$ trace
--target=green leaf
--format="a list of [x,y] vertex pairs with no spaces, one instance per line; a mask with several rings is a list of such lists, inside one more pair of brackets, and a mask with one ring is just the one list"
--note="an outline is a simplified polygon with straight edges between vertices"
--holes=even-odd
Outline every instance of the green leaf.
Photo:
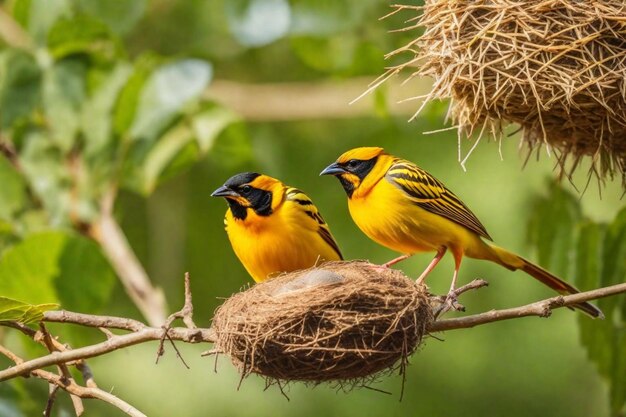
[[198,99],[208,85],[212,75],[212,67],[208,62],[197,59],[183,59],[163,65],[155,70],[146,81],[137,104],[137,109],[130,133],[133,138],[150,141],[154,140],[164,128],[171,124],[175,118],[183,112],[184,107],[192,101]]
[[[581,227],[576,247],[575,280],[577,286],[582,290],[587,290],[596,288],[600,285],[601,279],[603,244],[606,227],[587,221]],[[598,364],[599,368],[606,372],[606,363],[610,363],[610,349],[608,349],[610,337],[611,327],[598,320],[592,320],[579,313],[578,318],[581,344],[587,349],[589,358]]]
[[14,0],[12,10],[12,15],[15,20],[20,26],[24,27],[28,26],[31,4],[31,0]]
[[75,54],[85,54],[110,58],[116,56],[121,50],[121,46],[112,36],[108,27],[99,21],[89,16],[80,15],[72,18],[62,18],[56,21],[50,30],[47,39],[47,45],[51,55],[56,59],[60,59]]
[[31,35],[37,44],[42,45],[46,45],[46,39],[50,30],[58,19],[62,17],[66,17],[71,15],[71,4],[69,0],[31,0],[29,3],[30,7],[28,11],[28,30]]
[[0,52],[0,129],[8,129],[17,121],[30,115],[33,111],[38,103],[40,95],[41,83],[41,72],[33,56],[25,52],[13,49],[11,49]]
[[82,131],[85,138],[85,153],[88,157],[99,154],[103,149],[112,142],[114,134],[113,129],[115,105],[120,95],[122,89],[131,76],[132,70],[131,65],[125,62],[120,62],[109,72],[103,78],[97,88],[91,95],[83,107],[81,118]]
[[217,137],[229,124],[239,119],[234,113],[221,107],[214,106],[192,117],[191,122],[192,126],[185,120],[168,131],[155,145],[146,156],[145,161],[142,165],[143,182],[142,189],[143,193],[151,193],[164,178],[171,177],[190,166],[211,149]]
[[[561,268],[570,258],[570,248],[575,247],[573,262],[576,284],[582,291],[623,282],[626,274],[626,208],[622,209],[610,225],[595,223],[582,217],[579,200],[555,184],[550,186],[550,197],[537,200],[529,228],[530,241],[538,248],[541,261],[547,265],[559,264]],[[620,415],[626,405],[626,333],[624,329],[626,322],[626,296],[621,295],[606,297],[596,301],[606,318],[602,320],[592,320],[581,314],[577,316],[581,344],[586,350],[588,357],[597,367],[600,374],[608,380],[612,415]]]
[[63,151],[67,152],[73,147],[79,130],[81,106],[85,98],[85,79],[86,65],[81,59],[68,59],[57,62],[44,74],[43,100],[44,104],[44,112],[51,130],[51,138]]
[[108,262],[102,254],[98,245],[92,241],[77,235],[69,235],[58,259],[59,273],[55,278],[55,287],[60,301],[64,308],[78,311],[93,312],[99,311],[108,301],[116,281],[115,274]]
[[34,193],[41,201],[47,212],[50,223],[55,226],[70,225],[69,215],[71,203],[71,180],[68,166],[64,162],[64,157],[62,153],[48,138],[42,131],[32,131],[24,139],[24,143],[20,155],[21,167]]
[[583,291],[590,290],[601,286],[601,276],[602,264],[603,244],[606,228],[604,225],[594,223],[589,220],[581,224],[576,247],[575,278],[576,286]]
[[626,408],[626,332],[623,327],[619,328],[616,328],[614,332],[614,359],[611,378],[611,386],[610,390],[612,414],[617,416],[624,412]]
[[4,296],[34,304],[58,303],[59,299],[54,284],[54,279],[59,273],[58,259],[65,243],[65,235],[58,232],[48,232],[30,236],[18,244],[4,251],[0,263],[0,293]]
[[568,274],[574,247],[576,224],[583,218],[578,200],[572,195],[554,183],[550,185],[549,196],[537,200],[534,205],[529,227],[529,240],[538,250],[539,263],[560,275]]
[[114,32],[118,34],[124,34],[131,30],[145,12],[147,1],[145,0],[122,1],[100,0],[81,0],[76,4],[82,12],[88,14],[99,21],[104,24]]
[[36,304],[38,305],[29,304],[9,298],[0,296],[0,322],[12,321],[24,324],[40,321],[43,317],[43,312],[58,308],[60,305],[51,303],[47,304]]
[[58,231],[54,232],[50,231],[31,235],[18,244],[6,250],[0,259],[0,295],[34,304],[61,303],[64,308],[90,312],[97,311],[107,302],[116,281],[114,273],[102,254],[97,244],[79,235]]
[[23,178],[15,169],[11,164],[4,156],[0,156],[0,219],[8,219],[13,218],[16,213],[23,208],[27,200],[26,189],[26,184]]
[[[600,373],[610,382],[610,399],[612,414],[617,415],[626,403],[626,334],[624,330],[624,312],[626,308],[626,297],[622,295],[603,298],[597,302],[607,318],[601,321],[596,320],[592,321],[582,315],[578,316],[581,343],[586,349],[590,360],[596,364]],[[624,281],[626,270],[626,209],[623,209],[610,225],[595,224],[589,221],[585,222],[581,227],[577,244],[576,259],[576,283],[582,290],[611,285]]]
[[134,64],[134,69],[132,74],[123,88],[119,96],[118,102],[116,103],[114,117],[114,132],[119,135],[124,135],[133,123],[144,85],[152,72],[157,66],[162,59],[152,54],[146,54],[137,59]]
[[605,286],[616,284],[624,281],[624,277],[626,274],[626,208],[623,208],[618,214],[612,223],[608,227],[605,244],[604,270],[602,276],[602,285]]

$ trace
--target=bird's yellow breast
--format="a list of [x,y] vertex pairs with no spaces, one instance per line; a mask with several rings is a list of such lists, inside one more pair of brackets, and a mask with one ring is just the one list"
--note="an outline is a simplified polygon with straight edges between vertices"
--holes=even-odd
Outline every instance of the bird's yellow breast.
[[249,209],[246,219],[242,220],[234,218],[230,210],[226,213],[226,230],[234,251],[250,275],[258,282],[265,280],[269,276],[282,272],[309,268],[322,261],[338,260],[339,256],[323,239],[317,232],[315,225],[302,210],[298,210],[291,202],[286,202],[269,216],[259,216]]
[[464,248],[472,244],[477,239],[467,229],[454,222],[443,217],[429,212],[419,207],[407,197],[405,193],[390,183],[384,177],[365,194],[356,195],[349,199],[349,208],[352,218],[361,230],[370,238],[380,244],[396,251],[407,254],[428,251],[435,251],[442,246]]

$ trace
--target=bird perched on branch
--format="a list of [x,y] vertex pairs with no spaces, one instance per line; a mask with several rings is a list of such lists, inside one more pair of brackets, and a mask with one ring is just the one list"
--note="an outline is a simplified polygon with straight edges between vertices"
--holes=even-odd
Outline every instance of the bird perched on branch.
[[[437,254],[418,279],[421,283],[449,249],[455,259],[455,268],[448,298],[452,303],[456,302],[455,290],[459,269],[463,256],[492,261],[511,270],[520,269],[561,294],[570,294],[579,292],[576,288],[537,265],[513,253],[489,243],[484,240],[492,240],[482,224],[463,202],[437,179],[411,162],[392,156],[379,147],[363,147],[350,150],[341,155],[337,160],[322,171],[320,175],[335,175],[347,193],[349,210],[354,221],[365,234],[377,243],[404,254],[382,265],[388,267],[418,252],[433,251]],[[594,317],[602,317],[602,311],[587,302],[573,306]]]
[[229,206],[224,222],[228,236],[235,253],[253,279],[258,282],[263,281],[273,274],[309,268],[323,261],[341,260],[342,256],[337,244],[321,215],[309,197],[300,190],[286,185],[274,178],[256,173],[247,172],[238,174],[228,179],[224,185],[213,192],[210,196],[226,198]]

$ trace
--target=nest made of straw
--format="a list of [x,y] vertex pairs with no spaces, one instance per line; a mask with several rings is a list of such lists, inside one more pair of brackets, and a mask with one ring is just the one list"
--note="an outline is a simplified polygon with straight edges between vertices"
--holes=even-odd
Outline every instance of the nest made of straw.
[[[427,99],[452,98],[449,115],[458,127],[460,137],[478,133],[478,140],[485,131],[500,139],[506,122],[518,123],[523,130],[523,139],[532,149],[543,142],[556,151],[562,172],[570,175],[584,154],[592,157],[592,170],[602,179],[618,173],[626,186],[626,4],[623,0],[478,0],[426,0],[424,6],[396,6],[396,11],[411,10],[417,14],[408,30],[423,29],[424,33],[412,42],[390,54],[410,53],[411,59],[389,70],[388,75],[394,74],[407,67],[415,67],[413,75],[434,77],[434,86]],[[565,169],[568,158],[572,163]]]
[[374,270],[371,264],[364,262],[335,262],[309,270],[293,272],[256,285],[229,298],[216,311],[212,324],[216,337],[214,352],[227,354],[244,377],[254,372],[277,382],[303,381],[317,383],[329,381],[358,383],[371,378],[381,372],[399,368],[403,371],[409,357],[420,344],[428,326],[433,320],[425,286],[418,285],[396,270]]

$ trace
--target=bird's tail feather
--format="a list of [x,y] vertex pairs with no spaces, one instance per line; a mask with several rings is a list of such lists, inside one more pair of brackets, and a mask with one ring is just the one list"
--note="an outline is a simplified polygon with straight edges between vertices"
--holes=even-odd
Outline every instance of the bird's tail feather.
[[[497,256],[497,262],[511,270],[515,270],[519,269],[561,294],[573,294],[581,292],[578,289],[539,266],[525,259],[506,250],[493,245],[489,245]],[[582,311],[594,318],[604,318],[602,311],[593,305],[587,302],[571,305],[573,307]]]

